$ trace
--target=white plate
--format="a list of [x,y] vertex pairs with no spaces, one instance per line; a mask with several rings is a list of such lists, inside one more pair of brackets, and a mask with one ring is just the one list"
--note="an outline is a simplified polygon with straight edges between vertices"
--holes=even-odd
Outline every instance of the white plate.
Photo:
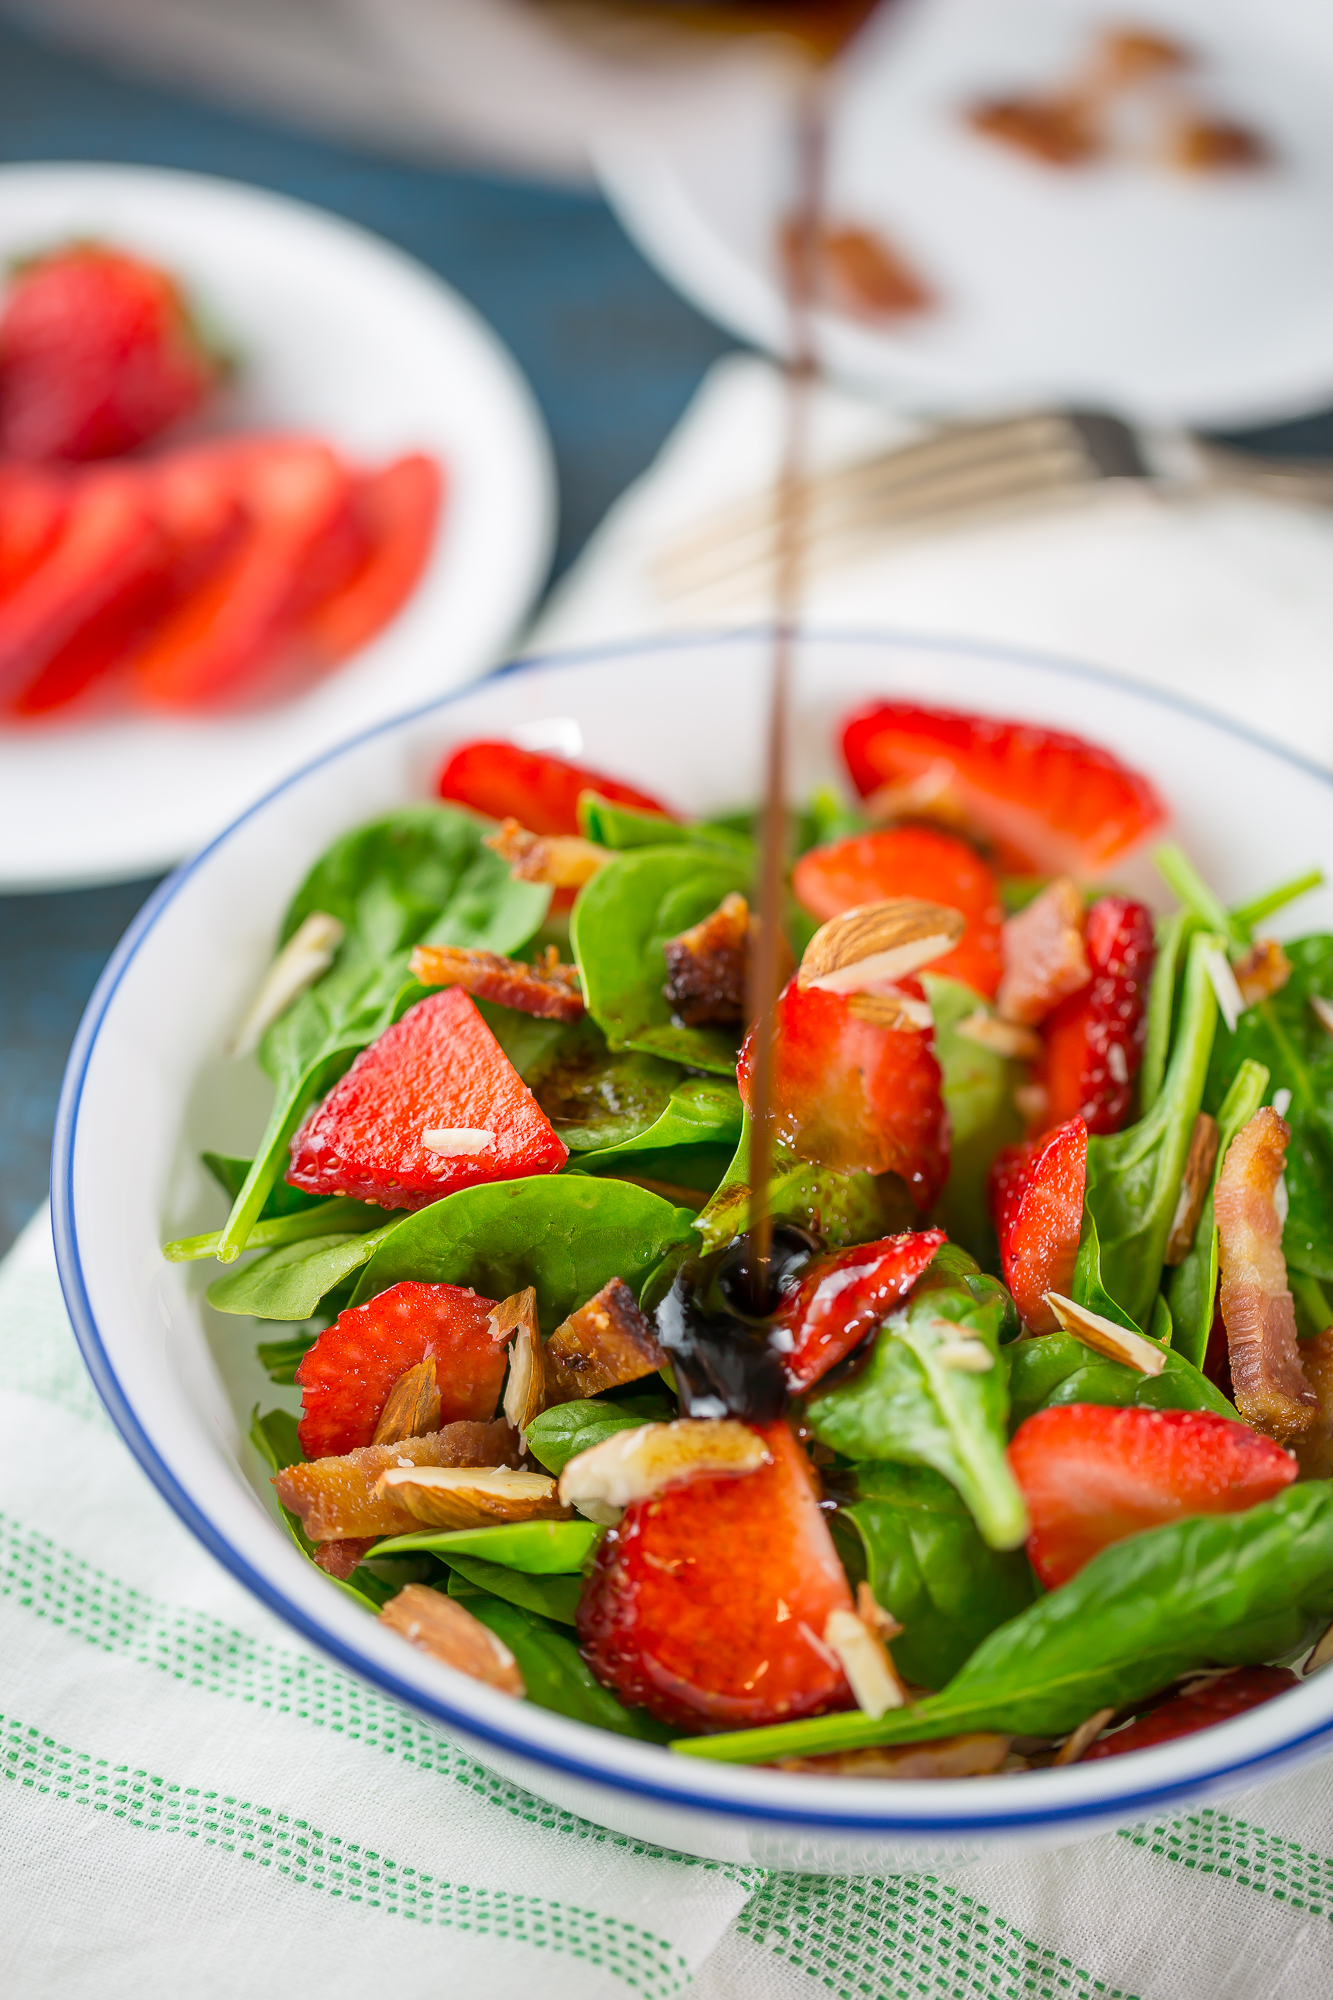
[[[210,1269],[164,1262],[161,1240],[219,1223],[221,1203],[197,1162],[201,1147],[248,1153],[266,1111],[257,1068],[226,1063],[220,1053],[266,961],[284,905],[319,851],[348,826],[426,791],[445,749],[474,735],[539,734],[690,811],[721,810],[756,794],[763,734],[758,719],[771,651],[764,635],[666,641],[521,667],[363,737],[292,778],[157,892],[107,966],[79,1031],[62,1091],[51,1184],[62,1287],[86,1361],[117,1425],[165,1497],[214,1555],[305,1638],[465,1741],[481,1759],[544,1798],[629,1835],[726,1861],[826,1872],[893,1872],[959,1864],[996,1844],[1054,1846],[1149,1816],[1169,1800],[1244,1789],[1277,1764],[1322,1754],[1333,1734],[1333,1671],[1233,1721],[1156,1749],[1059,1770],[938,1784],[815,1779],[678,1757],[507,1699],[410,1648],[344,1597],[295,1550],[274,1517],[266,1473],[245,1441],[252,1404],[285,1401],[252,1360],[255,1326],[211,1314],[202,1300]],[[795,729],[801,787],[834,775],[833,722],[872,693],[906,693],[1084,732],[1144,769],[1175,809],[1177,833],[1224,898],[1243,899],[1316,860],[1333,872],[1332,778],[1211,718],[1088,671],[947,642],[846,638],[803,643]],[[1302,929],[1330,925],[1333,891],[1325,890],[1290,913]]]
[[156,258],[176,272],[243,361],[237,385],[218,412],[220,426],[308,429],[370,463],[418,447],[441,458],[448,487],[436,550],[412,600],[378,639],[296,701],[242,716],[205,720],[138,717],[0,728],[0,890],[66,887],[159,872],[192,851],[295,765],[377,720],[451,689],[489,667],[513,639],[547,573],[556,512],[551,455],[541,415],[513,360],[470,306],[422,266],[372,235],[314,207],[219,179],[150,169],[62,165],[0,168],[0,260],[78,235],[101,237]]
[[[837,96],[829,175],[829,211],[883,229],[929,280],[941,303],[934,313],[877,327],[825,315],[819,329],[820,356],[833,372],[887,390],[907,405],[937,409],[1054,399],[1106,405],[1141,419],[1227,425],[1297,414],[1333,392],[1333,118],[1333,19],[1321,1],[1157,0],[1130,15],[1181,36],[1207,55],[1198,77],[1209,102],[1255,126],[1277,146],[1281,164],[1268,171],[1196,178],[1114,161],[1069,173],[1031,162],[966,129],[959,110],[973,98],[1035,88],[1067,74],[1108,12],[1103,0],[914,0],[885,11],[850,57]],[[787,330],[773,250],[776,219],[791,197],[790,109],[776,88],[756,85],[664,135],[628,133],[603,142],[597,159],[610,200],[646,254],[702,309],[761,347],[782,352]]]

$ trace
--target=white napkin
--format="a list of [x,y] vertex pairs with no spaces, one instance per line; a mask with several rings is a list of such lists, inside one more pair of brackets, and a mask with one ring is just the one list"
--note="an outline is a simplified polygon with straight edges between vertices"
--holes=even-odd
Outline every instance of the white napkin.
[[497,1778],[422,1721],[312,1653],[214,1563],[167,1510],[109,1424],[83,1370],[58,1290],[45,1211],[0,1268],[0,1901],[5,1994],[25,2000],[351,2000],[506,2000],[661,2000],[686,1991],[705,2000],[1157,2000],[1324,2000],[1333,1986],[1333,1763],[1324,1762],[1232,1801],[1099,1839],[1043,1859],[993,1857],[949,1878],[812,1878],[717,1865],[659,1851],[586,1824]]
[[[1333,509],[1323,511],[1243,495],[1168,502],[1143,489],[1118,487],[1071,510],[896,542],[854,568],[814,575],[805,602],[812,628],[896,630],[975,638],[1096,664],[1222,712],[1255,733],[1333,765]],[[781,380],[770,362],[736,355],[716,363],[654,465],[617,503],[545,610],[531,639],[535,648],[571,647],[662,632],[750,622],[768,609],[761,599],[738,600],[725,617],[662,597],[651,580],[654,555],[730,501],[761,491],[779,463],[783,422]],[[843,462],[909,435],[907,425],[883,406],[833,388],[819,390],[813,414],[813,460],[821,466]]]

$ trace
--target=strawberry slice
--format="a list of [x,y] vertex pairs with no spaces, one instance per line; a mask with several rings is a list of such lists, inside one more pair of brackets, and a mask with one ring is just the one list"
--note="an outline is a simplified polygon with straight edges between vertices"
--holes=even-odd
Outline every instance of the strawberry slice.
[[322,1331],[297,1368],[295,1380],[302,1389],[303,1415],[297,1431],[306,1459],[341,1455],[370,1444],[393,1386],[407,1370],[429,1357],[436,1361],[436,1381],[441,1400],[440,1428],[463,1420],[488,1421],[493,1417],[504,1377],[507,1356],[490,1332],[489,1317],[495,1303],[462,1286],[404,1281],[360,1306],[348,1309]]
[[[949,1127],[941,1090],[941,1073],[932,1048],[933,1030],[886,1028],[865,1017],[860,1003],[875,996],[841,995],[811,986],[803,989],[794,978],[780,994],[775,1014],[774,1089],[779,1144],[820,1165],[845,1171],[896,1172],[904,1179],[918,1209],[927,1209],[943,1187],[949,1164]],[[742,1100],[750,1108],[755,1029],[751,1030],[742,1048],[736,1075]],[[920,981],[906,979],[897,983],[904,994],[922,999]]]
[[281,654],[295,647],[300,619],[312,603],[339,588],[362,559],[365,549],[350,512],[353,475],[327,446],[314,440],[276,438],[212,447],[198,455],[241,504],[248,525],[227,559],[212,568],[158,626],[133,662],[139,699],[158,708],[188,708],[245,692],[261,669],[270,669]]
[[1055,1007],[1040,1029],[1044,1050],[1034,1070],[1034,1080],[1044,1093],[1040,1123],[1044,1127],[1081,1117],[1092,1134],[1118,1132],[1127,1120],[1133,1097],[1133,1084],[1141,1064],[1155,945],[1151,914],[1143,904],[1118,897],[1104,897],[1088,913],[1084,942],[1092,977],[1088,984]]
[[0,451],[17,458],[83,460],[128,452],[198,408],[220,375],[220,366],[196,336],[179,288],[168,274],[144,261],[105,246],[83,243],[34,259],[18,270],[0,317]]
[[901,1234],[821,1257],[801,1269],[798,1285],[776,1315],[772,1344],[783,1356],[784,1372],[792,1394],[807,1391],[860,1344],[907,1296],[947,1238],[941,1229]]
[[1097,1742],[1083,1756],[1085,1762],[1150,1747],[1185,1736],[1248,1711],[1299,1684],[1297,1676],[1289,1670],[1264,1665],[1237,1669],[1202,1683],[1196,1688],[1168,1699],[1113,1734]]
[[569,1155],[466,993],[456,986],[419,1002],[363,1052],[294,1136],[287,1182],[315,1194],[346,1194],[390,1208],[419,1209],[465,1186],[558,1171]]
[[17,464],[0,467],[0,604],[4,601],[31,575],[54,547],[68,510],[71,488],[66,480],[32,466]]
[[862,795],[924,779],[1000,851],[1001,864],[1014,872],[1093,875],[1166,821],[1166,810],[1149,781],[1104,750],[1077,737],[1038,726],[901,702],[873,703],[852,715],[844,726],[842,749],[853,781]]
[[646,813],[674,817],[656,799],[604,774],[545,753],[525,751],[510,743],[480,740],[462,745],[448,757],[437,779],[438,796],[462,804],[484,816],[498,820],[515,817],[526,830],[541,835],[578,835],[577,802],[581,793],[590,789],[609,801]]
[[906,825],[854,837],[811,850],[799,857],[792,876],[796,898],[821,922],[859,905],[899,897],[916,897],[960,911],[968,926],[957,948],[931,965],[931,971],[965,982],[986,997],[993,997],[1002,975],[1001,928],[1003,915],[994,871],[965,839],[939,829],[918,825]]
[[1044,1295],[1052,1291],[1069,1295],[1080,1240],[1086,1180],[1088,1129],[1083,1118],[1075,1118],[1024,1144],[1003,1149],[992,1164],[990,1186],[991,1212],[999,1244],[1004,1280],[1029,1331],[1040,1335],[1057,1331],[1058,1322]]
[[348,579],[313,606],[304,621],[303,638],[321,661],[338,662],[357,650],[388,624],[410,596],[425,567],[435,539],[443,492],[443,477],[437,461],[420,453],[407,455],[359,481],[351,500],[352,515],[365,544],[365,556]]
[[1050,1590],[1069,1580],[1100,1550],[1135,1533],[1188,1516],[1240,1512],[1274,1496],[1296,1478],[1295,1457],[1247,1425],[1211,1412],[1073,1404],[1042,1409],[1021,1425],[1009,1447],[1009,1462],[1027,1505],[1031,1526],[1026,1552],[1041,1583]]
[[603,1541],[578,1607],[578,1629],[583,1655],[594,1674],[631,1706],[643,1706],[669,1725],[726,1729],[774,1723],[850,1706],[850,1693],[837,1659],[822,1641],[830,1613],[853,1608],[849,1588],[824,1519],[806,1458],[784,1423],[761,1428],[772,1462],[739,1478],[700,1478],[630,1506]]

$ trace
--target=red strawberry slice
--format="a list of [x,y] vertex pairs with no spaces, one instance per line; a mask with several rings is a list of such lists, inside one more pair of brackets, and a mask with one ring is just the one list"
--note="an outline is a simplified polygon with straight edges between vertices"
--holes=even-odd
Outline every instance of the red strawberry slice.
[[1091,1133],[1114,1133],[1126,1123],[1133,1099],[1133,1084],[1141,1064],[1155,945],[1151,914],[1143,904],[1118,897],[1104,897],[1091,907],[1086,924],[1085,947],[1092,974],[1091,982],[1054,1008],[1041,1027],[1043,1053],[1036,1066],[1033,1079],[1044,1091],[1040,1123],[1045,1127],[1081,1116]]
[[169,275],[148,263],[104,246],[83,243],[34,260],[18,271],[0,315],[0,452],[22,459],[91,459],[129,451],[198,408],[220,375],[219,365],[194,333],[180,290]]
[[871,704],[851,716],[844,726],[843,751],[853,780],[862,795],[928,777],[977,830],[1002,849],[1001,863],[1012,869],[1087,877],[1116,859],[1166,819],[1166,810],[1149,781],[1108,752],[1079,738],[1039,726],[899,702]]
[[488,1320],[495,1302],[455,1285],[401,1282],[359,1307],[350,1308],[320,1334],[299,1365],[295,1377],[302,1390],[303,1413],[298,1432],[306,1459],[340,1455],[370,1444],[391,1390],[406,1370],[433,1356],[441,1402],[440,1427],[463,1420],[489,1421],[494,1415],[505,1372],[506,1350],[493,1339]]
[[1029,1331],[1039,1334],[1055,1332],[1059,1325],[1053,1310],[1043,1302],[1048,1291],[1069,1295],[1081,1233],[1086,1178],[1088,1130],[1083,1118],[1074,1118],[1033,1141],[1001,1150],[992,1165],[990,1187],[991,1212],[999,1244],[1004,1280]]
[[1174,1696],[1091,1747],[1084,1755],[1084,1762],[1146,1748],[1185,1736],[1233,1717],[1270,1700],[1300,1683],[1292,1671],[1265,1665],[1237,1669],[1205,1682],[1192,1691]]
[[1023,1423],[1009,1446],[1009,1461],[1027,1506],[1032,1528],[1026,1550],[1041,1583],[1050,1590],[1069,1580],[1100,1550],[1128,1536],[1188,1516],[1242,1512],[1283,1490],[1298,1475],[1295,1458],[1271,1440],[1242,1423],[1210,1412],[1074,1404],[1043,1409]]
[[[779,996],[775,1018],[774,1083],[778,1142],[806,1159],[835,1169],[899,1173],[920,1210],[927,1209],[943,1187],[949,1164],[948,1121],[941,1090],[941,1073],[932,1049],[933,1031],[884,1028],[857,1014],[858,998],[800,985],[794,978]],[[749,1108],[755,1031],[751,1030],[742,1048],[737,1073],[741,1097]],[[922,998],[918,980],[899,981],[902,992]]]
[[525,751],[508,742],[478,741],[463,745],[452,753],[438,774],[437,789],[442,798],[460,803],[481,815],[498,820],[514,817],[530,832],[546,835],[578,835],[577,802],[582,792],[591,789],[610,802],[670,818],[669,810],[645,793],[589,768],[543,753]]
[[940,1229],[898,1235],[821,1257],[801,1270],[798,1287],[777,1314],[772,1344],[783,1353],[784,1371],[792,1393],[804,1393],[858,1346],[906,1297],[947,1238]]
[[34,467],[18,464],[0,467],[0,603],[4,602],[36,569],[54,547],[70,503],[69,481]]
[[821,922],[861,904],[899,897],[916,897],[961,911],[968,925],[956,949],[930,966],[931,971],[963,981],[988,998],[994,995],[1002,975],[1001,928],[1003,915],[993,870],[967,841],[943,830],[915,824],[852,837],[801,855],[792,874],[796,898]]
[[[567,1151],[486,1025],[469,995],[455,986],[418,1003],[361,1054],[293,1138],[288,1183],[316,1194],[346,1194],[390,1208],[419,1209],[466,1186],[557,1171],[568,1158]],[[468,1135],[489,1134],[478,1151]],[[426,1133],[437,1135],[437,1145],[425,1144]]]
[[443,490],[442,472],[436,461],[422,454],[411,454],[360,480],[351,500],[352,513],[365,542],[366,555],[350,577],[313,607],[304,621],[303,638],[320,659],[336,663],[372,639],[396,615],[417,584],[434,544]]
[[736,1479],[702,1478],[631,1505],[603,1542],[579,1605],[578,1630],[584,1657],[594,1674],[631,1706],[643,1706],[669,1725],[721,1729],[764,1725],[850,1706],[850,1693],[837,1659],[822,1641],[830,1613],[851,1608],[850,1591],[821,1510],[805,1456],[783,1423],[761,1429],[772,1463]]

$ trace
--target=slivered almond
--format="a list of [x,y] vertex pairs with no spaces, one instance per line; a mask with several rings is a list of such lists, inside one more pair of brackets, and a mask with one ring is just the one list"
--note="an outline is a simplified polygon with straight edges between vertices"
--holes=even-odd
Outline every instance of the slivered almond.
[[445,1160],[460,1157],[477,1157],[495,1144],[495,1132],[486,1128],[451,1128],[436,1127],[422,1129],[421,1144],[424,1150]]
[[771,1462],[761,1436],[738,1421],[683,1418],[667,1423],[653,1423],[618,1433],[570,1460],[560,1475],[559,1492],[562,1501],[593,1521],[614,1526],[624,1508],[635,1502],[652,1498],[672,1486],[698,1478],[742,1476]]
[[1035,1030],[1012,1021],[1001,1019],[981,1008],[954,1024],[956,1033],[993,1052],[1009,1059],[1034,1060],[1041,1054],[1041,1040]]
[[1304,1672],[1307,1676],[1324,1668],[1333,1663],[1333,1624],[1330,1624],[1316,1644],[1305,1663]]
[[848,1010],[853,1016],[874,1026],[900,1031],[923,1032],[933,1027],[933,1016],[929,1004],[890,986],[883,986],[874,991],[856,992],[848,997]]
[[1030,1083],[1018,1086],[1013,1093],[1013,1102],[1030,1134],[1042,1131],[1047,1123],[1050,1106],[1049,1095],[1044,1086]]
[[440,1429],[441,1397],[437,1383],[435,1357],[428,1356],[401,1375],[391,1389],[372,1439],[373,1446],[395,1444],[406,1438],[425,1436]]
[[994,1357],[988,1348],[979,1340],[943,1340],[936,1351],[935,1358],[939,1365],[948,1370],[977,1373],[987,1372],[994,1366]]
[[1210,1187],[1220,1140],[1218,1121],[1203,1111],[1196,1114],[1178,1200],[1164,1257],[1165,1266],[1173,1267],[1182,1263],[1191,1250],[1204,1204]]
[[[810,1757],[779,1760],[779,1768],[790,1773],[857,1779],[911,1782],[988,1775],[1005,1768],[1011,1739],[1007,1736],[980,1732],[915,1744],[879,1747]],[[1025,1759],[1016,1763],[1013,1768],[1028,1769]]]
[[1156,1376],[1164,1370],[1166,1354],[1160,1346],[1055,1292],[1043,1294],[1046,1303],[1054,1313],[1061,1328],[1100,1354],[1134,1368],[1146,1376]]
[[1319,995],[1310,995],[1310,1006],[1326,1032],[1333,1036],[1333,1002]]
[[1281,990],[1289,980],[1293,969],[1290,960],[1276,939],[1258,940],[1242,958],[1235,962],[1233,969],[1237,984],[1247,1007],[1252,1006]]
[[596,1295],[563,1322],[551,1336],[544,1353],[551,1403],[589,1398],[657,1372],[666,1360],[645,1314],[641,1311],[629,1287],[618,1277],[609,1281]]
[[1116,1713],[1115,1707],[1107,1707],[1094,1712],[1069,1735],[1056,1753],[1052,1763],[1057,1766],[1070,1765],[1079,1762]]
[[528,1287],[499,1304],[490,1316],[490,1329],[498,1342],[511,1341],[510,1370],[503,1397],[503,1410],[507,1419],[523,1434],[547,1405],[547,1374],[536,1316],[536,1296],[534,1287]]
[[521,1699],[527,1691],[514,1656],[503,1642],[456,1600],[426,1586],[411,1583],[380,1609],[378,1619],[414,1646],[447,1665],[502,1692]]
[[494,832],[484,837],[484,843],[509,863],[513,879],[549,884],[561,888],[579,888],[613,858],[610,851],[576,836],[560,835],[543,836],[531,833],[515,818],[506,818]]
[[533,1520],[568,1518],[570,1509],[559,1502],[553,1478],[523,1470],[401,1467],[384,1471],[375,1491],[403,1505],[419,1524],[451,1529]]
[[1247,1005],[1229,961],[1223,951],[1218,946],[1211,946],[1203,954],[1203,962],[1228,1031],[1234,1033],[1239,1017]]
[[824,1642],[837,1657],[859,1707],[870,1719],[876,1720],[890,1710],[905,1706],[908,1694],[893,1665],[883,1641],[855,1612],[837,1608],[828,1615],[823,1634]]
[[863,1579],[856,1587],[856,1611],[863,1624],[886,1643],[902,1635],[904,1628],[876,1599],[869,1583]]
[[314,911],[307,916],[271,964],[250,1007],[231,1042],[229,1053],[236,1059],[251,1053],[275,1020],[308,987],[330,967],[345,934],[345,925],[329,913]]
[[805,950],[798,976],[800,985],[838,993],[863,992],[881,982],[904,978],[948,953],[958,944],[966,927],[964,917],[955,909],[914,898],[897,898],[855,907],[828,920],[815,934]]

